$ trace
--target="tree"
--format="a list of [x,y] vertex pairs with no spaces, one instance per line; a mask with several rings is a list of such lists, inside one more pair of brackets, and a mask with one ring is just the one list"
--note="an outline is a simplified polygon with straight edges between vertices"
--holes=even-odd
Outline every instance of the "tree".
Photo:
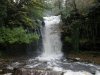
[[[35,31],[39,26],[37,22],[38,18],[40,20],[42,20],[42,13],[43,11],[46,7],[41,3],[37,0],[13,0],[15,1],[11,0],[7,0],[7,1],[2,0],[1,2],[0,0],[0,13],[1,13],[0,15],[1,19],[0,17],[0,21],[2,24],[2,28],[1,26],[0,31],[2,31],[2,33],[0,35],[0,43],[7,43],[5,42],[14,43],[18,42],[20,43],[29,43],[35,40],[37,39],[33,37],[36,36],[38,39],[39,35],[38,37],[36,33],[35,35]],[[19,36],[23,36],[23,38],[21,37],[19,41],[19,38],[16,38]],[[9,40],[6,39],[9,38]],[[12,37],[15,36],[17,37]],[[19,34],[20,33],[22,34]],[[28,38],[25,38],[26,37]],[[22,42],[21,41],[22,39]],[[28,39],[28,42],[27,41]]]
[[66,0],[66,6],[65,6],[63,11],[62,12],[62,17],[64,24],[65,27],[66,25],[66,31],[68,32],[64,32],[64,34],[65,36],[66,34],[65,39],[68,43],[69,37],[71,41],[71,42],[69,41],[73,46],[75,50],[79,51],[79,44],[81,47],[84,46],[83,48],[86,47],[88,47],[88,49],[90,49],[89,47],[90,45],[91,49],[94,49],[93,46],[96,48],[97,41],[96,40],[98,37],[97,38],[98,34],[99,20],[100,16],[99,13],[100,5],[98,1],[96,0]]
[[6,1],[2,0],[0,2],[0,27],[4,25],[4,20],[7,16],[7,12],[6,14],[7,10],[7,0]]

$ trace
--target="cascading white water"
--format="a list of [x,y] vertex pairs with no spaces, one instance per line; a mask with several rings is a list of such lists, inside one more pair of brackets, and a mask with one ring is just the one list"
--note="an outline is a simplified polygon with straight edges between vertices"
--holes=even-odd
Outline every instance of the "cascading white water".
[[[61,51],[62,44],[61,41],[60,27],[60,23],[61,21],[60,16],[53,16],[49,17],[44,17],[45,26],[44,26],[42,30],[44,31],[42,31],[43,43],[43,52],[41,56],[40,58],[40,56],[35,58],[36,59],[32,59],[28,60],[28,62],[24,64],[27,64],[23,66],[24,68],[23,67],[21,71],[21,69],[17,71],[14,72],[20,72],[19,73],[18,75],[22,74],[20,75],[26,75],[30,73],[30,75],[34,75],[32,74],[37,75],[100,75],[100,66],[98,65],[88,64],[80,62],[72,62],[72,59],[71,62],[69,62],[65,59],[60,60],[56,60],[56,59],[60,59],[62,56],[63,55]],[[10,64],[12,65],[8,65],[7,69],[18,68],[18,66],[21,67],[21,63],[15,62],[15,63]],[[17,75],[16,73],[15,74]]]
[[44,25],[43,31],[43,35],[42,33],[43,39],[43,51],[42,55],[41,60],[51,60],[60,59],[62,56],[63,55],[61,51],[62,46],[61,39],[61,34],[59,30],[60,26],[61,19],[60,15],[58,16],[44,17],[45,27]]

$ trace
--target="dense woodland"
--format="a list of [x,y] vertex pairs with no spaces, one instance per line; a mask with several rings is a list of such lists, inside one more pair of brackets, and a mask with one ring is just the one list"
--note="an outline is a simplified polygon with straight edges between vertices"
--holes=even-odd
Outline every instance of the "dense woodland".
[[[80,3],[79,0],[73,0],[73,2],[69,2],[67,3],[66,1],[66,5],[70,4],[70,6],[66,6],[66,8],[64,8],[68,11],[64,11],[64,14],[62,11],[62,17],[64,24],[65,27],[64,28],[63,39],[65,39],[64,42],[64,47],[70,49],[68,50],[84,51],[100,51],[100,46],[99,48],[100,42],[100,38],[99,34],[100,30],[99,31],[100,25],[99,26],[100,22],[100,5],[99,1],[95,0],[83,0],[85,1],[80,0]],[[71,10],[68,10],[69,9]]]
[[[54,5],[46,3],[47,0],[0,0],[0,56],[4,54],[6,54],[6,52],[14,54],[12,53],[15,52],[19,52],[17,53],[25,52],[28,47],[31,46],[32,50],[35,50],[36,47],[38,47],[38,43],[41,38],[41,34],[39,34],[38,30],[41,28],[43,20],[44,13],[52,10],[53,12],[54,7],[57,7],[57,9],[55,9],[60,11],[54,12],[55,15],[59,15],[60,13],[62,20],[62,25],[61,29],[63,45],[63,50],[64,52],[75,51],[79,52],[80,51],[99,51],[100,53],[100,46],[99,48],[100,42],[100,38],[99,34],[100,30],[100,1],[98,0],[66,0],[65,5],[62,5],[62,0],[54,0],[58,3],[54,3]],[[41,25],[40,23],[41,21]]]
[[[25,46],[29,44],[34,41],[36,41],[39,39],[39,35],[36,32],[37,28],[39,28],[39,26],[37,22],[37,20],[42,20],[42,12],[44,8],[45,10],[45,6],[43,5],[42,4],[41,0],[40,1],[36,0],[37,1],[33,0],[14,0],[16,1],[10,0],[5,0],[7,1],[1,0],[0,3],[0,24],[1,22],[0,31],[0,49],[1,47],[0,51],[4,51],[4,50],[6,51],[7,49],[8,53],[10,49],[14,50],[18,50],[20,47],[18,46],[22,46],[22,48],[20,50],[22,49],[23,50]],[[16,48],[19,47],[18,49]]]

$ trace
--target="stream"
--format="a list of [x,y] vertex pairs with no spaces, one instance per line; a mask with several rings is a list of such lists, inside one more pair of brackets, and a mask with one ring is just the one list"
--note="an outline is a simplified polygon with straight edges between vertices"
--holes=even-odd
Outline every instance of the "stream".
[[[1,72],[1,74],[0,75],[100,75],[100,65],[93,64],[86,62],[80,62],[80,61],[78,58],[77,61],[75,61],[72,59],[65,59],[65,58],[61,50],[62,48],[62,43],[60,37],[61,39],[61,34],[59,30],[61,23],[60,25],[61,21],[61,16],[60,15],[56,16],[44,17],[45,26],[43,27],[41,31],[42,35],[43,47],[42,51],[40,55],[36,57],[30,58],[24,60],[20,59],[19,60],[15,59],[4,65],[4,64],[1,64],[5,66],[4,67],[4,68],[0,70]],[[22,61],[19,61],[20,60]]]

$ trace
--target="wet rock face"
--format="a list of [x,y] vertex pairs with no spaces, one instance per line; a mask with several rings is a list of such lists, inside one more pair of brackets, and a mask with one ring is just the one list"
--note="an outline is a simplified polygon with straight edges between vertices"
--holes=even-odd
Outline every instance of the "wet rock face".
[[50,71],[40,70],[28,69],[20,68],[22,69],[16,69],[13,74],[14,75],[63,75],[63,72]]

